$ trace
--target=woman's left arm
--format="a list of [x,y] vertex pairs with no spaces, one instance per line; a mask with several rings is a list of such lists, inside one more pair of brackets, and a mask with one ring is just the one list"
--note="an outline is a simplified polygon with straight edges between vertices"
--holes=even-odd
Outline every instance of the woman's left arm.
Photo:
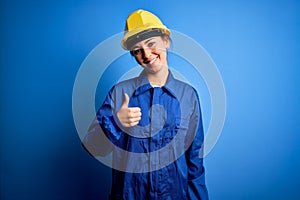
[[[188,189],[187,193],[188,199],[194,200],[195,199],[208,200],[208,192],[205,183],[205,172],[203,164],[202,148],[203,148],[204,135],[202,119],[200,105],[198,96],[196,90],[195,92],[194,109],[189,121],[188,134],[190,135],[194,135],[194,139],[187,151],[185,153],[186,158],[187,162],[188,172]],[[194,122],[198,122],[197,124]]]

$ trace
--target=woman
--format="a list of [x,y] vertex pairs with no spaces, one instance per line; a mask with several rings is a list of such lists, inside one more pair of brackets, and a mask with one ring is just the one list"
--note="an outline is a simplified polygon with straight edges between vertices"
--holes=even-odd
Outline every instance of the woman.
[[[206,189],[203,162],[201,151],[203,140],[203,130],[201,114],[197,92],[189,85],[174,78],[168,67],[167,50],[170,45],[170,31],[160,20],[156,15],[144,10],[137,10],[130,14],[126,21],[125,33],[122,42],[122,47],[129,51],[143,69],[142,73],[138,77],[118,83],[111,89],[98,112],[96,118],[83,142],[88,151],[94,155],[105,155],[111,151],[113,152],[113,165],[111,199],[208,199],[208,194]],[[109,139],[110,145],[104,144],[102,135]],[[101,128],[95,128],[100,124]]]

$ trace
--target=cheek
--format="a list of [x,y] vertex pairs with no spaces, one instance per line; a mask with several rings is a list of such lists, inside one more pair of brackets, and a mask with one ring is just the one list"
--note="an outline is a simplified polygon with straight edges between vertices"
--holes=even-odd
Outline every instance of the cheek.
[[142,61],[142,60],[141,56],[134,56],[137,63],[141,65]]
[[160,52],[160,56],[164,58],[168,57],[167,56],[167,54],[166,51],[167,53],[166,49],[162,49]]
[[167,51],[167,48],[165,44],[163,43],[162,43],[156,47],[156,52],[163,54],[164,53]]

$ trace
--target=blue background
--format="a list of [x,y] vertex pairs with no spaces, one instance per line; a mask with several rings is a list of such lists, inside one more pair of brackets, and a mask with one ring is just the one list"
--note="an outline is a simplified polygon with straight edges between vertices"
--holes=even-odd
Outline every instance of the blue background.
[[148,9],[159,15],[168,26],[193,38],[206,49],[217,65],[223,78],[227,95],[227,116],[223,132],[215,148],[205,159],[207,183],[211,199],[300,199],[300,160],[299,85],[299,68],[300,2],[291,0],[279,1],[190,1],[152,1],[140,0],[98,1],[94,0],[82,1],[27,1],[7,0],[1,2],[0,20],[1,24],[1,71],[0,75],[1,101],[1,200],[34,199],[105,199],[110,189],[110,169],[99,162],[82,149],[72,118],[72,90],[77,71],[85,58],[94,47],[107,38],[123,30],[125,20],[128,14],[138,8]]

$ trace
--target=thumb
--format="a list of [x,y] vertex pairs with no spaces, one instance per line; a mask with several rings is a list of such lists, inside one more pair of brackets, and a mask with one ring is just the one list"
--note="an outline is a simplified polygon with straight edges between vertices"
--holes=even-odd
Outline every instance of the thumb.
[[129,97],[125,92],[123,95],[123,102],[121,107],[129,108],[128,107],[129,101]]

